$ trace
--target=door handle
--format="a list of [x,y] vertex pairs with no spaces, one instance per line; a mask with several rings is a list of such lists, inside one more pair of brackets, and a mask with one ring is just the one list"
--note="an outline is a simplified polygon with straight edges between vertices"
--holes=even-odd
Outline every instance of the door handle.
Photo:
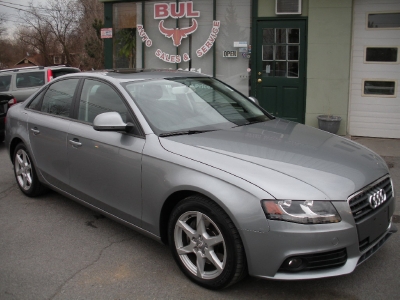
[[261,81],[263,80],[259,78],[257,81],[259,83],[263,82]]
[[77,147],[78,147],[82,146],[82,142],[81,144],[78,139],[74,138],[73,140],[69,140],[69,142],[72,146]]
[[30,129],[32,130],[30,131],[32,131],[34,135],[36,135],[40,134],[40,131],[35,127]]

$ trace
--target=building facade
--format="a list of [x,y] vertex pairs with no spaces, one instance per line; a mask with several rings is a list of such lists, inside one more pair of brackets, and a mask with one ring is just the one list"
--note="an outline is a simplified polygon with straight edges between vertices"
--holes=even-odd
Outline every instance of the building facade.
[[208,74],[222,80],[246,95],[255,96],[266,110],[279,117],[317,127],[317,115],[334,115],[342,118],[338,134],[344,134],[377,137],[400,138],[400,98],[397,92],[397,86],[400,79],[399,57],[400,33],[400,2],[396,0],[345,0],[254,0],[128,1],[99,0],[104,2],[105,15],[103,32],[106,68],[165,68],[189,70]]

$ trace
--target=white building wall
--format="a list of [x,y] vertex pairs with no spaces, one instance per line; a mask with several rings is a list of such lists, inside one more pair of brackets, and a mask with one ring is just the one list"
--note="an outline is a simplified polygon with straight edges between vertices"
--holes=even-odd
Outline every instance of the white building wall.
[[[367,46],[385,47],[400,47],[400,29],[367,29],[367,13],[376,12],[396,12],[400,13],[400,0],[354,0],[353,17],[352,53],[351,74],[351,79],[349,109],[349,120],[348,131],[350,135],[375,137],[394,138],[400,138],[400,89],[398,85],[400,84],[400,63],[368,63],[364,62],[365,51]],[[397,89],[395,96],[363,96],[363,79],[380,79],[395,80]],[[400,48],[397,55],[400,56]]]

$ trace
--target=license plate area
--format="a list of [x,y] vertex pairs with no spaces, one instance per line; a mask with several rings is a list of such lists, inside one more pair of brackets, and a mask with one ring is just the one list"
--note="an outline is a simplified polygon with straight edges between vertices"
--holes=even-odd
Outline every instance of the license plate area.
[[381,236],[387,229],[389,225],[390,221],[389,214],[389,206],[387,202],[385,205],[381,207],[373,214],[358,224],[357,225],[358,235],[359,241],[363,241],[368,238],[369,244],[375,240]]

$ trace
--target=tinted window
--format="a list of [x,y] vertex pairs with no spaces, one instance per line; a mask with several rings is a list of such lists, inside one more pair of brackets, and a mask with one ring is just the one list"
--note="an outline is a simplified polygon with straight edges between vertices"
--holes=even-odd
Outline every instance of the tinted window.
[[117,93],[108,85],[98,81],[92,80],[85,80],[81,96],[79,108],[79,112],[78,119],[86,122],[93,123],[94,118],[99,114],[107,112],[118,112],[121,116],[124,122],[127,122],[127,118],[128,112],[126,107],[123,101]]
[[397,62],[398,48],[396,47],[388,47],[386,48],[382,47],[370,47],[366,48],[366,61],[369,62]]
[[38,71],[40,72],[33,72],[21,73],[16,75],[16,87],[18,88],[22,88],[35,87],[44,85],[45,81],[44,72],[42,71]]
[[44,96],[43,101],[41,108],[42,112],[68,117],[70,116],[70,111],[74,93],[78,83],[79,79],[69,79],[67,80],[63,80],[55,83],[50,86]]
[[0,76],[0,92],[8,91],[10,87],[11,81],[11,75],[7,75],[5,76]]
[[46,90],[46,89],[44,90],[37,95],[31,102],[28,107],[30,109],[36,110],[40,111],[40,102]]

